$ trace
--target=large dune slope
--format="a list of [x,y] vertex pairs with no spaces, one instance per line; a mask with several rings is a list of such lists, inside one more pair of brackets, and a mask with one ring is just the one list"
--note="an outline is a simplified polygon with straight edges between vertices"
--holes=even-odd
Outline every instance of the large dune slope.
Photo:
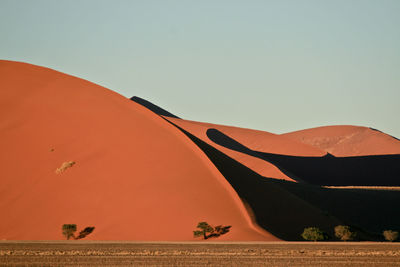
[[[252,222],[237,194],[206,156],[185,135],[163,119],[141,106],[107,89],[89,82],[45,68],[17,62],[0,61],[0,148],[0,169],[2,181],[0,187],[0,206],[3,215],[0,221],[0,239],[27,240],[52,239],[63,239],[60,226],[65,223],[76,223],[78,227],[95,226],[95,231],[87,238],[95,240],[193,240],[192,233],[197,223],[204,220],[212,224],[232,225],[232,231],[219,240],[278,240],[274,236],[258,228]],[[58,174],[54,171],[67,161],[75,161],[75,165]]]

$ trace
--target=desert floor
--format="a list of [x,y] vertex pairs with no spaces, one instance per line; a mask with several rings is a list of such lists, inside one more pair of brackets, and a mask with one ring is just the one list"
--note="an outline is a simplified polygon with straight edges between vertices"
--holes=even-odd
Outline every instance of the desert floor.
[[125,266],[129,265],[140,266],[240,266],[400,266],[400,243],[393,243],[317,242],[265,242],[217,243],[189,242],[185,243],[163,242],[148,242],[144,243],[130,242],[59,241],[40,241],[36,242],[26,241],[0,241],[0,266]]

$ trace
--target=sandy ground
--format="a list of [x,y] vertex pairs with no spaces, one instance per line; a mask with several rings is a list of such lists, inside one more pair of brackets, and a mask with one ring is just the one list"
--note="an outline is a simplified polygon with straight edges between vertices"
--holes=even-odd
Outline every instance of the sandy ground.
[[0,245],[0,266],[125,266],[129,265],[136,266],[400,266],[400,243],[370,243],[338,242],[334,243],[326,242],[279,242],[213,243],[189,242],[185,243],[163,242],[154,243],[150,242],[141,243],[133,242],[92,242],[88,241],[78,242],[74,241],[70,242],[53,241],[49,242],[24,242],[2,241]]

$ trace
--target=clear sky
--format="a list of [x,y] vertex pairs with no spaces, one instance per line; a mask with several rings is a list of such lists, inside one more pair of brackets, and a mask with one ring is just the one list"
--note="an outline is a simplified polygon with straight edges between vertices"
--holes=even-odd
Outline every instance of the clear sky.
[[141,0],[102,0],[0,0],[0,58],[21,61],[48,67],[100,84],[127,97],[137,95],[159,105],[182,118],[251,128],[280,133],[326,125],[348,124],[373,127],[400,138],[400,0],[394,0],[244,0],[240,1],[230,0]]

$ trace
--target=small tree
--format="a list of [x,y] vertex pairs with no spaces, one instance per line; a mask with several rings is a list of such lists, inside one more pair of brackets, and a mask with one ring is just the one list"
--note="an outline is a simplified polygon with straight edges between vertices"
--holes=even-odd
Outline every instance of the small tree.
[[385,230],[384,232],[383,230],[383,235],[385,239],[386,240],[392,242],[398,239],[399,235],[399,232],[390,230]]
[[306,227],[301,235],[303,239],[311,241],[319,241],[327,239],[327,236],[323,231],[316,227],[308,227],[307,229]]
[[202,229],[193,231],[194,235],[194,237],[202,237],[205,239],[211,238],[214,237],[218,237],[221,235],[228,233],[231,227],[232,226],[225,226],[219,225],[215,227],[213,227],[206,222],[199,222],[197,226],[197,228]]
[[62,233],[67,239],[68,240],[72,237],[74,237],[74,233],[76,232],[77,228],[76,224],[64,224],[62,227]]
[[209,233],[213,232],[214,228],[207,223],[208,222],[199,222],[197,226],[197,228],[201,229],[202,230],[198,230],[194,231],[194,237],[199,237],[203,236],[204,239],[208,239],[208,237],[207,233]]
[[343,241],[353,240],[355,238],[356,234],[355,232],[352,232],[349,226],[339,225],[334,228],[335,234],[335,236]]

